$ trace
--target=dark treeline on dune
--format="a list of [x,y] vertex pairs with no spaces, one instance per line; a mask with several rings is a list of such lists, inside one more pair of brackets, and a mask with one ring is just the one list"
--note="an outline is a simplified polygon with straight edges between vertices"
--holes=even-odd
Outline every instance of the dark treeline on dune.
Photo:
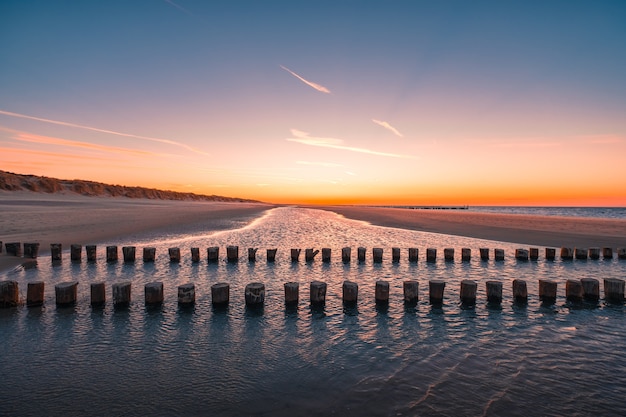
[[67,180],[31,175],[16,174],[0,170],[0,190],[9,191],[26,191],[48,193],[68,192],[86,196],[119,197],[167,200],[196,201],[235,202],[258,202],[253,200],[212,195],[204,195],[146,188],[115,185],[83,180]]

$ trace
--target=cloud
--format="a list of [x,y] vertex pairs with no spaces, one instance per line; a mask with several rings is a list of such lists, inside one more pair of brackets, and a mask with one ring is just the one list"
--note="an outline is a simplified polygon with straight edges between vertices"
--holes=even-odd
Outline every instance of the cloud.
[[368,149],[348,146],[343,145],[343,140],[334,138],[311,137],[309,133],[295,129],[291,129],[291,132],[294,137],[285,139],[288,141],[299,143],[310,146],[323,147],[373,155],[398,158],[403,158],[414,159],[414,156],[403,155],[391,153],[376,151]]
[[189,15],[192,15],[192,13],[188,11],[188,10],[176,3],[170,0],[163,0],[167,3],[175,7],[180,10]]
[[204,155],[209,155],[209,154],[185,144],[171,140],[151,137],[137,135],[103,129],[55,120],[48,119],[0,110],[0,114],[3,115],[20,118],[69,127],[109,134],[155,142],[181,147],[192,152]]
[[289,73],[304,83],[308,85],[318,91],[329,94],[331,93],[330,90],[323,86],[313,82],[307,80],[302,77],[289,69],[282,65],[280,65],[281,68]]
[[375,119],[372,119],[373,122],[386,129],[390,131],[395,135],[399,137],[403,137],[403,136],[395,127],[391,126],[388,122]]

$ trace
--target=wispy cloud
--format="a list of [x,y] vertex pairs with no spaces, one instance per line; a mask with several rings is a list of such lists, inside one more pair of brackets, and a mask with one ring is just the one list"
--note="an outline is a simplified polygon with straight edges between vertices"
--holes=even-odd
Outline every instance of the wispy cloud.
[[280,65],[281,68],[289,73],[304,83],[308,85],[318,91],[329,94],[331,93],[329,89],[323,86],[313,82],[307,80],[301,76],[282,65]]
[[171,140],[138,135],[120,132],[77,124],[61,121],[42,118],[28,115],[0,110],[0,114],[2,115],[37,121],[52,124],[74,128],[81,129],[108,134],[124,137],[132,138],[166,144],[183,148],[194,153],[205,155],[210,155],[207,153],[180,142]]
[[191,16],[192,14],[192,13],[188,11],[188,10],[176,3],[170,0],[163,0],[167,3],[173,6],[187,14]]
[[402,134],[394,127],[387,122],[385,121],[381,121],[376,119],[372,119],[373,122],[378,125],[390,131],[395,135],[399,137],[403,137],[403,134]]
[[341,139],[334,138],[312,137],[309,133],[295,129],[291,129],[291,134],[295,137],[285,139],[289,141],[311,146],[322,147],[355,152],[373,155],[398,158],[415,159],[411,156],[391,153],[377,151],[363,148],[348,146],[344,145]]

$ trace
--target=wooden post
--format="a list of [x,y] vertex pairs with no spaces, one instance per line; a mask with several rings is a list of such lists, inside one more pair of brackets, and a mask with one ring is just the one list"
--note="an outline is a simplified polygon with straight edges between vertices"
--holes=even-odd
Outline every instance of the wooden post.
[[305,258],[306,262],[311,262],[313,261],[315,256],[319,253],[319,250],[309,249],[305,249]]
[[480,253],[480,257],[482,261],[488,261],[489,259],[489,248],[479,248]]
[[323,282],[317,281],[313,281],[310,285],[310,301],[311,305],[318,306],[323,306],[325,303],[326,292],[327,288],[327,284]]
[[545,304],[551,304],[555,303],[557,295],[557,282],[547,280],[539,279],[539,299]]
[[626,260],[626,248],[617,248],[617,253],[619,261],[620,260]]
[[444,260],[447,262],[453,262],[454,260],[454,248],[444,248]]
[[111,263],[113,262],[117,262],[118,260],[118,250],[117,246],[107,246],[106,249],[107,262]]
[[71,244],[70,249],[70,256],[71,262],[81,263],[82,259],[82,245],[78,244]]
[[195,304],[195,285],[192,283],[188,283],[178,286],[178,306],[190,306]]
[[373,248],[372,252],[373,256],[373,263],[382,263],[383,253],[383,248]]
[[471,249],[469,248],[462,248],[461,251],[461,258],[462,262],[470,262],[471,258]]
[[598,260],[600,257],[600,248],[596,247],[591,247],[593,248],[589,248],[588,253],[589,258],[593,260]]
[[342,261],[345,265],[346,264],[351,262],[351,248],[349,247],[346,247],[342,248]]
[[396,247],[392,247],[392,262],[394,263],[398,263],[400,262],[401,252],[401,248]]
[[434,305],[440,305],[443,303],[443,299],[445,286],[445,281],[441,280],[429,280],[429,295],[430,303]]
[[97,258],[97,246],[95,245],[87,245],[86,248],[87,261],[90,262],[96,262]]
[[573,258],[573,252],[572,248],[566,247],[561,247],[560,252],[560,256],[562,260],[572,260]]
[[321,253],[322,251],[322,262],[325,263],[330,263],[331,261],[331,248],[322,248]]
[[123,248],[122,246],[123,259],[125,263],[134,263],[136,258],[136,247],[134,246],[124,246]]
[[530,260],[537,261],[539,257],[539,248],[533,247],[531,247],[529,251],[529,254]]
[[358,257],[358,262],[361,263],[365,262],[366,258],[366,248],[364,247],[358,247],[357,251]]
[[573,279],[568,279],[566,282],[566,300],[572,303],[581,303],[583,299],[584,293],[583,287],[581,281]]
[[[24,249],[23,254],[24,252],[24,258],[29,258],[34,259],[38,257],[38,253],[40,244],[38,243],[24,243],[23,245]],[[1,242],[0,244],[0,249],[1,247]]]
[[248,261],[253,263],[256,262],[256,254],[258,250],[258,248],[248,248]]
[[588,256],[588,250],[585,248],[575,248],[574,251],[575,255],[575,259],[580,260],[587,260]]
[[60,243],[52,243],[51,245],[50,243],[51,254],[51,258],[52,262],[58,262],[62,261],[62,244]]
[[212,304],[216,306],[226,306],[229,302],[229,293],[230,287],[228,283],[217,283],[211,286]]
[[21,243],[19,242],[13,242],[9,243],[5,243],[5,246],[7,255],[12,256],[21,257],[22,255],[22,250]]
[[65,282],[55,285],[56,306],[71,306],[75,304],[77,299],[77,290],[78,282]]
[[376,281],[375,288],[375,303],[381,305],[385,305],[389,303],[389,299],[390,287],[389,282],[381,280]]
[[207,259],[208,263],[218,263],[219,261],[219,247],[210,247],[208,248],[207,249]]
[[546,248],[545,251],[545,256],[546,260],[553,261],[555,260],[556,256],[556,249],[554,248]]
[[528,300],[527,285],[526,281],[519,279],[515,279],[513,282],[513,299],[516,304],[526,304]]
[[258,306],[264,304],[265,294],[265,286],[263,283],[255,282],[246,285],[245,290],[245,301],[247,306]]
[[44,303],[44,286],[45,286],[44,282],[38,281],[40,282],[29,282],[27,285],[27,306],[30,307],[42,306]]
[[227,246],[226,250],[227,252],[227,262],[230,263],[234,263],[238,262],[239,258],[239,247],[237,246]]
[[600,289],[599,281],[594,278],[582,278],[581,282],[583,289],[583,296],[586,301],[597,303],[600,297],[600,292],[599,287]]
[[427,262],[432,263],[436,262],[437,250],[436,248],[427,248],[426,253],[426,258]]
[[602,247],[602,255],[604,259],[613,259],[613,248],[608,247],[604,247],[603,249]]
[[191,255],[192,263],[199,263],[200,261],[200,249],[197,247],[193,247],[189,250],[191,251]]
[[0,242],[0,254],[2,254],[3,250],[3,244],[2,246],[3,242],[1,240]]
[[90,286],[91,301],[91,305],[95,307],[104,305],[106,301],[106,297],[105,284],[104,282],[99,282],[97,283],[91,283]]
[[486,281],[486,285],[487,301],[490,304],[497,305],[501,304],[502,300],[502,282],[500,281],[488,280],[490,281]]
[[119,283],[114,283],[112,286],[112,296],[114,307],[126,307],[130,305],[131,299],[131,282],[121,282]]
[[144,285],[145,301],[145,305],[159,305],[163,303],[164,296],[163,295],[163,282],[151,282]]
[[289,306],[297,305],[299,301],[299,282],[288,282],[284,284],[285,302],[286,305]]
[[2,281],[0,284],[0,308],[6,308],[15,307],[19,305],[19,289],[17,281]]
[[462,304],[467,306],[471,306],[475,305],[476,301],[476,297],[477,283],[472,280],[462,280],[460,288],[460,299]]
[[494,257],[495,261],[504,261],[505,256],[505,252],[504,249],[501,249],[497,248],[495,249],[494,250]]
[[174,248],[168,248],[168,252],[171,264],[172,263],[179,263],[181,258],[180,248],[176,247]]
[[347,305],[353,305],[357,303],[358,299],[358,285],[356,282],[348,281],[344,281],[342,286],[343,292],[343,303]]
[[267,261],[268,263],[272,263],[275,262],[276,252],[277,254],[277,248],[272,248],[274,249],[267,249]]
[[409,248],[408,250],[408,254],[409,262],[412,263],[417,263],[419,258],[419,249],[417,248]]
[[515,252],[515,256],[516,260],[521,261],[528,261],[529,259],[529,254],[528,250],[524,249],[516,249]]
[[294,262],[299,262],[299,258],[301,251],[301,249],[291,249],[291,261]]
[[154,247],[144,247],[143,250],[143,262],[146,263],[151,263],[155,261],[156,255],[156,248]]
[[408,280],[403,282],[403,288],[404,302],[409,305],[413,304],[417,304],[419,297],[419,282],[415,280]]
[[619,303],[623,303],[624,299],[624,294],[625,284],[624,280],[607,278],[608,279],[604,279],[604,286],[605,300],[608,302]]

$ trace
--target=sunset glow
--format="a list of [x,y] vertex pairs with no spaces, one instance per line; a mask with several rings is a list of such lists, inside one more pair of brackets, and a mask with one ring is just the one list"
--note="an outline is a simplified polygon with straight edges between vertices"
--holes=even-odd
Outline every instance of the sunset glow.
[[0,169],[18,173],[247,198],[279,203],[443,205],[517,205],[626,206],[626,188],[623,183],[626,155],[626,5],[622,2],[424,2],[420,1],[306,2],[209,2],[189,0],[52,4],[46,1],[9,1],[0,3],[0,35],[3,40],[0,70]]

